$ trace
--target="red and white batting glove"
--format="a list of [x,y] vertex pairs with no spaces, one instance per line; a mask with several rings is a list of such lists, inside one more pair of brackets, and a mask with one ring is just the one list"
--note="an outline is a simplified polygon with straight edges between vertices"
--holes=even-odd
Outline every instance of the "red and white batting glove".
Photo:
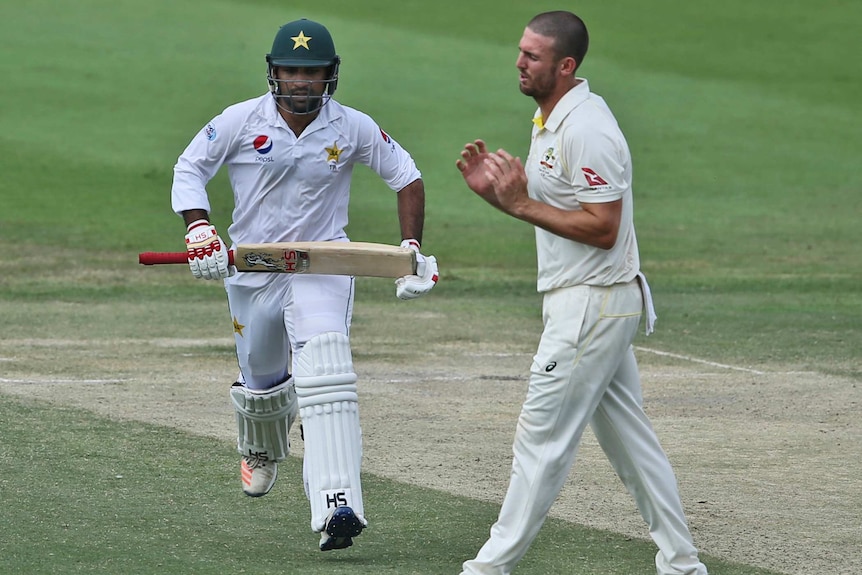
[[236,271],[234,267],[229,265],[228,249],[218,235],[214,226],[204,219],[200,219],[189,224],[185,238],[190,269],[195,278],[202,279],[222,279],[233,275]]
[[435,256],[423,256],[420,252],[420,243],[414,239],[406,239],[401,242],[401,247],[407,247],[416,251],[417,265],[417,274],[404,276],[395,280],[396,288],[396,295],[399,299],[406,300],[417,298],[429,292],[436,284],[439,278],[439,273]]

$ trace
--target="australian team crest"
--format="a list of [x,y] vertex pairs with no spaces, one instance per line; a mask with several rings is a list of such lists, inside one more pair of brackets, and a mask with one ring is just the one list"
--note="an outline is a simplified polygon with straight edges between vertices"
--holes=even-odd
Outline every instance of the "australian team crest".
[[555,168],[557,161],[556,150],[552,147],[548,147],[541,156],[539,163],[539,171],[543,176],[553,175],[555,172]]
[[549,147],[544,153],[540,162],[541,165],[553,171],[556,161],[556,157],[554,147]]

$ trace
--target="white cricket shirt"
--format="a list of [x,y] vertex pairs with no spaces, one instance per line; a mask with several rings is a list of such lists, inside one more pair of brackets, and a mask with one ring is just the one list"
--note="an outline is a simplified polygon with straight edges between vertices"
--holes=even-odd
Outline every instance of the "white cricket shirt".
[[603,203],[623,199],[623,204],[618,238],[613,248],[606,250],[564,238],[536,226],[536,236],[538,268],[537,290],[541,292],[579,284],[605,286],[634,280],[640,266],[633,220],[631,157],[627,143],[610,109],[601,97],[591,93],[586,79],[579,78],[580,82],[561,99],[544,123],[538,110],[535,116],[530,149],[525,168],[528,180],[529,195],[534,199],[565,210],[579,210],[582,203]]
[[325,241],[345,239],[352,172],[356,163],[368,166],[378,174],[392,190],[400,190],[421,176],[411,156],[366,114],[331,100],[322,107],[317,118],[297,137],[278,113],[273,96],[268,94],[230,106],[204,126],[183,152],[175,165],[172,189],[172,208],[177,213],[191,209],[211,210],[206,186],[222,166],[226,164],[234,196],[234,208],[228,232],[234,244],[297,241]]

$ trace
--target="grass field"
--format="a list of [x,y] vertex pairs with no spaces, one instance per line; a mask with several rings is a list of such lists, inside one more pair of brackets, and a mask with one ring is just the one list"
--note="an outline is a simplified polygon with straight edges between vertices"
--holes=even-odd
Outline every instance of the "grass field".
[[[390,310],[391,324],[379,325],[391,347],[506,343],[530,350],[540,330],[532,229],[488,208],[463,186],[454,163],[463,144],[477,137],[525,156],[533,103],[518,92],[514,61],[523,25],[536,12],[560,7],[550,2],[339,2],[83,0],[67,4],[46,0],[21,0],[0,6],[0,327],[0,462],[0,503],[5,531],[0,541],[0,573],[332,573],[451,573],[482,544],[498,505],[368,475],[368,497],[382,510],[376,525],[355,549],[339,556],[315,552],[305,520],[288,522],[289,502],[303,499],[298,483],[286,497],[251,502],[237,498],[234,455],[230,443],[167,424],[149,424],[103,414],[123,411],[123,385],[144,386],[134,362],[177,380],[166,405],[182,401],[182,387],[233,368],[223,291],[176,269],[139,269],[138,251],[181,249],[183,225],[169,210],[172,165],[193,134],[223,107],[265,91],[264,55],[279,24],[303,16],[323,21],[331,30],[343,59],[338,100],[369,113],[413,154],[424,176],[428,197],[425,248],[439,258],[442,280],[431,296],[406,305],[395,300],[389,282],[361,279],[357,309]],[[636,221],[644,270],[651,281],[659,312],[658,332],[637,345],[679,356],[750,368],[772,366],[842,378],[856,391],[862,376],[862,253],[859,248],[862,65],[850,55],[862,6],[846,1],[727,2],[706,6],[670,1],[609,3],[589,0],[574,7],[589,24],[593,39],[582,72],[613,107],[630,142],[635,164]],[[553,519],[517,573],[648,573],[653,551],[650,543]],[[393,194],[368,171],[359,171],[354,185],[349,232],[354,240],[398,242]],[[94,409],[45,400],[40,385],[91,386],[111,380],[92,400]],[[224,173],[209,186],[216,224],[225,231],[232,203]],[[203,328],[216,343],[162,349],[164,367],[144,353],[155,340],[190,341]],[[712,574],[750,574],[771,572],[706,553]],[[376,330],[372,314],[358,313],[357,331]],[[859,394],[853,391],[845,408],[859,408]],[[848,552],[851,565],[861,563],[858,549]]]

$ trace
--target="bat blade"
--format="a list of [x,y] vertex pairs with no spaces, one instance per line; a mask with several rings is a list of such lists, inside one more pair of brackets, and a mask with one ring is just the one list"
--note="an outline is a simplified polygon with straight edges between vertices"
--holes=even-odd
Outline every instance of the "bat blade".
[[[282,243],[240,244],[230,254],[232,264],[241,272],[315,274],[396,278],[416,273],[416,255],[413,250],[392,245],[364,242],[286,242]],[[144,252],[139,255],[139,263],[146,265],[187,263],[187,252],[170,252],[166,253]]]

